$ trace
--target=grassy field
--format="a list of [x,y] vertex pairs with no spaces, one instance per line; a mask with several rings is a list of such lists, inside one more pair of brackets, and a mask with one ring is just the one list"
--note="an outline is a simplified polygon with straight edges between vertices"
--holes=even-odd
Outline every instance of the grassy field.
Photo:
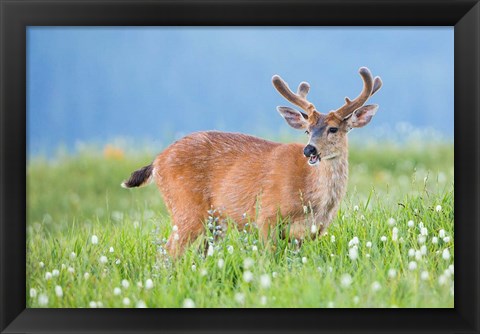
[[61,155],[53,159],[31,158],[27,167],[27,307],[348,307],[454,307],[454,215],[453,144],[409,145],[402,147],[384,145],[350,149],[350,175],[348,192],[326,236],[318,240],[306,240],[300,249],[293,243],[280,243],[274,252],[263,250],[255,229],[249,232],[231,228],[224,239],[216,243],[213,256],[204,256],[202,239],[192,245],[180,261],[172,263],[162,255],[163,246],[171,230],[170,220],[157,189],[153,185],[142,189],[127,190],[120,188],[120,182],[134,170],[153,160],[153,154],[124,154],[111,148],[104,151],[87,149],[73,156]]

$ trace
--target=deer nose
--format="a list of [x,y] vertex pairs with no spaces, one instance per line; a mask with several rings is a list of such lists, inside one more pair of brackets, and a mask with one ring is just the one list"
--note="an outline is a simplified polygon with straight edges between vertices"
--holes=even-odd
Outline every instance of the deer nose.
[[317,151],[315,147],[309,144],[304,149],[304,153],[305,157],[308,157],[312,156],[317,155]]

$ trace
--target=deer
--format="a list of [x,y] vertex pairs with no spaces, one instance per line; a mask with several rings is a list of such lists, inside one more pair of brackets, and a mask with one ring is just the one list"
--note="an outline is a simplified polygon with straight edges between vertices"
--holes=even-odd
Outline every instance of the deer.
[[307,82],[301,82],[295,94],[279,75],[272,76],[273,87],[288,101],[303,111],[279,105],[276,109],[292,128],[304,131],[308,137],[307,144],[275,142],[244,134],[215,131],[195,132],[176,141],[159,154],[151,164],[135,171],[121,185],[125,188],[139,187],[154,182],[160,191],[172,219],[173,228],[165,247],[168,254],[174,259],[180,257],[188,246],[206,231],[205,223],[212,208],[219,208],[220,215],[234,221],[238,228],[245,227],[250,220],[255,219],[260,239],[266,244],[273,232],[281,228],[278,217],[289,220],[288,230],[281,231],[284,237],[300,240],[310,237],[314,238],[324,235],[336,215],[347,188],[348,172],[348,144],[347,135],[351,129],[365,127],[378,110],[378,104],[365,105],[368,99],[380,89],[383,83],[377,75],[374,79],[368,67],[360,67],[359,73],[363,81],[363,90],[353,101],[345,96],[345,103],[337,109],[324,113],[319,112],[313,104],[306,99],[311,87]]

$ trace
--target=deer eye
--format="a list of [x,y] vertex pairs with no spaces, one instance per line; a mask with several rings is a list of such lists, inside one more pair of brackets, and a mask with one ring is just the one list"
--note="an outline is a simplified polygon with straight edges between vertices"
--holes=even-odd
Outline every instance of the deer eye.
[[329,132],[332,133],[336,133],[338,130],[339,129],[335,127],[331,127],[330,129],[329,127]]

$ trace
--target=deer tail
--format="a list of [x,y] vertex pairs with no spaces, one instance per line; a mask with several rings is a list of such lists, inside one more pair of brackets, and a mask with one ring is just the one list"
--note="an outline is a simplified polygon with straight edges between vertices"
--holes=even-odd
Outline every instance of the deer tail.
[[121,187],[125,188],[141,187],[148,184],[152,181],[153,177],[153,164],[148,165],[137,170],[132,173],[129,179],[121,183]]

